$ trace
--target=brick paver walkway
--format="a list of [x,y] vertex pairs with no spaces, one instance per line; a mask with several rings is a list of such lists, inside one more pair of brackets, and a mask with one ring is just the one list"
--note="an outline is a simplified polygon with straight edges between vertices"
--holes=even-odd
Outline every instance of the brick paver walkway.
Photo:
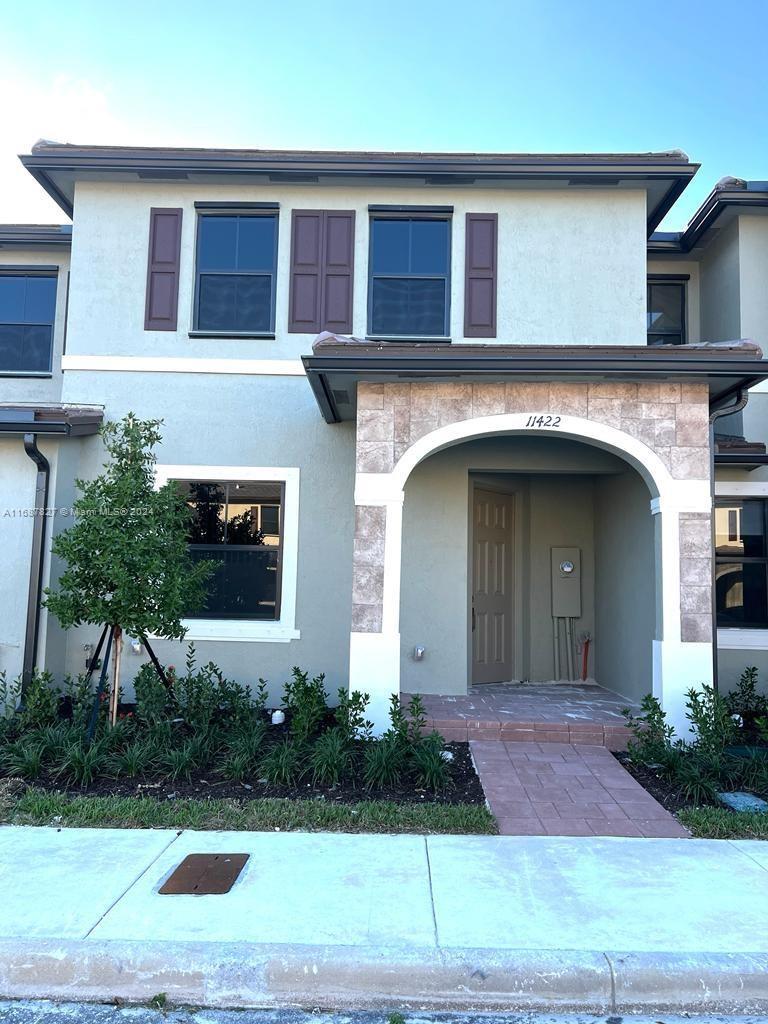
[[666,838],[689,836],[687,832],[622,766],[604,746],[549,742],[501,742],[497,740],[471,740],[470,747],[491,811],[497,818],[501,835],[618,836]]
[[[496,684],[474,685],[470,694],[453,696],[427,694],[422,696],[428,717],[428,728],[438,730],[449,741],[486,740],[554,742],[603,745],[612,750],[623,750],[630,735],[622,711],[627,707],[639,710],[630,700],[600,686],[572,683],[568,684]],[[402,696],[407,703],[409,694]]]

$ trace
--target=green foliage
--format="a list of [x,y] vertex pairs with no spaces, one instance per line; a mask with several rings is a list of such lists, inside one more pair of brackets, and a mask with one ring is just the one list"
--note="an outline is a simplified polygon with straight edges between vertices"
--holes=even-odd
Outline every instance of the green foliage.
[[8,682],[5,670],[0,670],[0,721],[5,722],[9,720],[15,713],[21,692],[21,676],[17,677],[15,681]]
[[21,727],[25,729],[35,729],[53,724],[58,720],[59,692],[55,686],[51,673],[34,671],[23,694],[20,712]]
[[399,738],[393,734],[388,734],[377,740],[372,742],[365,747],[363,762],[363,777],[366,788],[371,789],[396,787],[402,779],[406,765],[405,749]]
[[38,742],[28,740],[24,742],[20,740],[8,746],[3,757],[3,766],[5,771],[12,776],[18,776],[25,779],[32,780],[40,776],[43,765],[43,749]]
[[687,693],[687,704],[686,718],[690,721],[695,733],[694,745],[701,751],[710,752],[722,752],[724,748],[733,742],[737,731],[737,726],[732,717],[725,699],[711,686],[704,686],[699,690],[691,688]]
[[162,767],[173,781],[179,780],[190,781],[193,770],[198,766],[199,750],[192,741],[187,741],[181,747],[171,748],[162,755],[160,762]]
[[768,814],[759,812],[733,811],[720,807],[709,806],[681,810],[678,815],[682,824],[690,830],[696,838],[726,839],[768,839]]
[[444,744],[441,736],[437,732],[433,732],[418,745],[413,748],[411,757],[414,769],[416,782],[419,787],[435,792],[444,791],[450,785],[450,775],[447,763],[444,756]]
[[168,691],[154,668],[150,663],[146,663],[139,669],[133,681],[136,705],[136,717],[143,725],[151,727],[164,720],[168,712]]
[[646,764],[663,763],[666,753],[672,745],[674,736],[674,728],[666,722],[666,714],[657,698],[649,694],[641,700],[641,714],[636,716],[627,707],[622,712],[634,737],[627,745],[628,751],[633,760]]
[[328,712],[327,700],[328,696],[324,687],[324,674],[314,677],[310,682],[308,674],[295,666],[292,671],[292,680],[285,684],[283,704],[290,717],[290,732],[298,743],[305,743],[317,733]]
[[323,733],[315,742],[310,758],[309,765],[314,782],[324,785],[336,786],[349,776],[352,760],[348,732],[339,725]]
[[373,725],[366,717],[366,712],[370,699],[369,695],[358,691],[353,691],[351,695],[348,690],[341,687],[338,691],[338,703],[334,713],[337,728],[342,731],[348,742],[357,739],[365,741],[371,738]]
[[157,748],[150,742],[146,740],[140,740],[132,743],[123,749],[110,755],[107,764],[107,770],[117,777],[133,778],[148,774],[155,766],[159,759]]
[[294,785],[301,777],[303,766],[303,759],[301,751],[296,743],[290,739],[285,739],[274,745],[260,762],[260,772],[271,784],[289,786]]
[[235,752],[231,752],[225,759],[222,765],[221,770],[222,775],[227,779],[234,782],[241,782],[251,773],[251,760],[246,753],[240,751]]
[[92,480],[76,480],[79,494],[74,503],[75,525],[53,538],[52,550],[67,566],[59,578],[57,590],[46,589],[46,605],[65,629],[86,623],[119,625],[133,636],[141,638],[150,633],[169,639],[183,638],[182,617],[204,602],[205,584],[214,567],[208,562],[193,563],[188,553],[187,536],[191,512],[175,482],[154,489],[154,449],[161,439],[160,420],[143,421],[129,413],[120,423],[105,423],[100,432],[108,457],[103,473]]
[[88,745],[83,739],[65,747],[62,753],[59,765],[59,774],[69,781],[85,787],[91,784],[95,778],[104,772],[107,766],[107,756],[102,743],[98,741]]
[[92,711],[94,696],[94,683],[93,678],[81,673],[76,678],[66,675],[64,683],[64,701],[68,706],[72,724],[75,728],[83,730],[87,727]]
[[744,670],[735,689],[725,696],[726,706],[730,714],[738,716],[746,728],[753,726],[757,719],[768,716],[768,697],[758,692],[758,670],[754,665]]

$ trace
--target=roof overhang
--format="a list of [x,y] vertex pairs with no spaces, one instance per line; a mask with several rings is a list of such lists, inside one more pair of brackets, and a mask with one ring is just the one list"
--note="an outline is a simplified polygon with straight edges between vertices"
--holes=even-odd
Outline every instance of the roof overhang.
[[90,147],[42,142],[20,158],[26,168],[69,216],[73,213],[75,181],[163,182],[186,181],[198,184],[244,183],[264,185],[307,184],[338,184],[343,180],[358,185],[380,184],[443,187],[642,189],[647,193],[649,235],[660,222],[698,169],[682,151],[633,154],[507,154],[287,151]]
[[30,433],[40,436],[50,436],[63,439],[97,434],[103,421],[103,407],[97,406],[47,405],[5,404],[0,404],[0,435],[22,435]]
[[71,225],[64,225],[0,224],[0,250],[28,250],[32,249],[53,250],[67,250],[71,249],[72,233]]
[[537,346],[490,344],[400,344],[345,341],[328,336],[315,346],[314,355],[302,357],[306,374],[325,421],[333,423],[356,418],[356,386],[360,381],[375,382],[433,381],[438,382],[585,382],[608,381],[663,382],[700,382],[708,384],[711,408],[726,406],[741,392],[768,378],[768,359],[763,359],[759,349],[739,343],[711,347],[681,346],[658,347],[634,346]]
[[686,229],[681,232],[654,232],[648,243],[649,255],[676,254],[687,254],[708,240],[708,233],[716,225],[719,229],[741,213],[745,212],[768,215],[768,182],[726,178],[719,183],[694,214]]

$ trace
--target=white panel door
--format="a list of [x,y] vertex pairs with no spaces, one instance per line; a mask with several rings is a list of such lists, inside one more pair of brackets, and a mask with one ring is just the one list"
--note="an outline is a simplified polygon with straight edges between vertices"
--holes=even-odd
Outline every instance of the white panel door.
[[472,681],[477,683],[510,681],[514,674],[514,660],[512,647],[513,591],[513,540],[514,496],[475,489],[473,507],[473,562],[472,569],[473,587],[471,612],[473,652]]

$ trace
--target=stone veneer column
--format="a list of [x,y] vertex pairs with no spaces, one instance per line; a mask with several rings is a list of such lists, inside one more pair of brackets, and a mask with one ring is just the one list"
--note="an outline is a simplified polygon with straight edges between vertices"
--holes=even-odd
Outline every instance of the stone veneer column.
[[[661,613],[660,632],[654,644],[654,692],[664,700],[677,727],[684,723],[683,696],[687,687],[711,680],[711,518],[708,390],[706,384],[570,383],[418,383],[359,384],[358,392],[356,464],[357,480],[382,484],[356,496],[350,686],[371,692],[373,720],[385,723],[385,705],[391,693],[399,691],[399,639],[400,535],[402,520],[402,490],[390,487],[392,470],[413,445],[438,429],[470,419],[479,422],[473,436],[483,436],[482,418],[517,414],[513,432],[525,432],[528,414],[559,416],[563,433],[577,439],[584,420],[612,428],[654,454],[666,468],[667,492],[651,504],[660,518]],[[489,433],[503,429],[494,424]],[[621,443],[612,447],[621,454]]]

